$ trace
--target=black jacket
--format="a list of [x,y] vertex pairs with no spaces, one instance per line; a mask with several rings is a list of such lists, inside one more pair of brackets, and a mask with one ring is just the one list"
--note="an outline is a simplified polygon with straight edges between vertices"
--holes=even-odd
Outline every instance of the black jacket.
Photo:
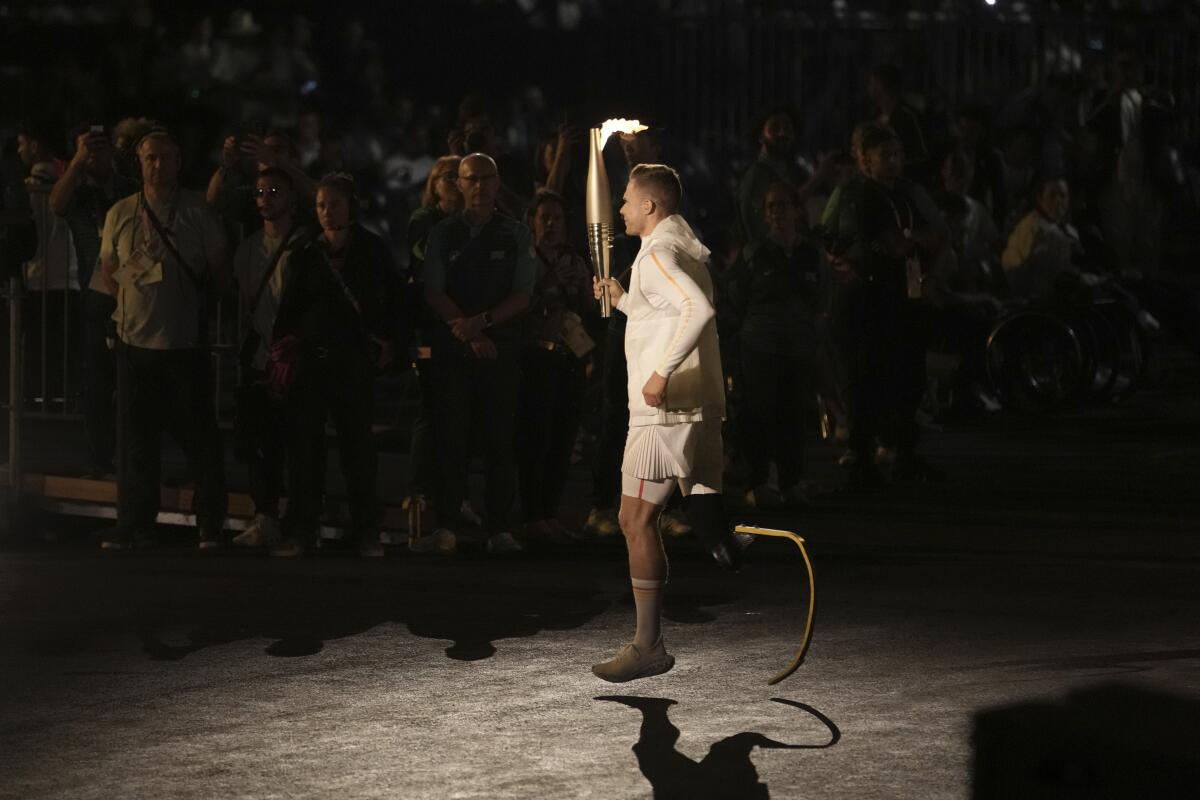
[[331,350],[370,352],[368,334],[398,344],[399,279],[390,250],[382,239],[356,223],[351,229],[340,274],[358,307],[357,311],[339,284],[330,265],[326,240],[319,236],[293,257],[274,329],[275,341],[287,335],[298,335],[306,351],[321,347]]

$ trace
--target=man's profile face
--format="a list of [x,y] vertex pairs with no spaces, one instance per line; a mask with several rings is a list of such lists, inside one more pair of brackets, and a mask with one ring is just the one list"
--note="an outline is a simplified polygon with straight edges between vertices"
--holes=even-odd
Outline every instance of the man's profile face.
[[181,161],[179,150],[175,143],[164,136],[151,136],[143,141],[138,148],[138,158],[144,183],[153,186],[170,186],[176,182],[180,171]]
[[458,174],[458,187],[463,197],[465,210],[480,214],[489,214],[494,208],[500,182],[498,173],[494,164],[483,158],[467,158],[460,163]]
[[293,198],[291,188],[286,182],[275,176],[258,177],[254,191],[255,205],[262,218],[267,221],[276,221],[286,216],[292,210]]
[[623,198],[623,203],[620,209],[620,213],[624,221],[626,233],[630,235],[641,236],[647,226],[647,219],[653,208],[653,204],[644,191],[634,180],[629,180]]

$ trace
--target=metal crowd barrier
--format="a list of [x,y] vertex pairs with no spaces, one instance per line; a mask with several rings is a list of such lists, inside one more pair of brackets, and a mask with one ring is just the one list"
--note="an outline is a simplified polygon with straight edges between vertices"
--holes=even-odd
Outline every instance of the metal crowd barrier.
[[[78,425],[79,450],[86,446],[82,409],[77,397],[84,381],[72,381],[71,374],[82,373],[83,342],[71,343],[71,332],[82,333],[81,317],[74,319],[73,300],[83,301],[78,291],[64,289],[61,352],[51,345],[50,326],[57,291],[46,291],[48,277],[44,269],[41,292],[28,292],[20,275],[7,282],[4,299],[8,315],[8,391],[5,405],[8,440],[7,465],[0,466],[0,539],[20,525],[21,512],[33,499],[38,507],[53,513],[115,518],[116,482],[28,472],[24,449],[29,444],[26,428],[30,420],[65,421]],[[238,293],[232,292],[210,308],[210,348],[214,378],[213,399],[221,428],[229,430],[234,422],[239,346],[243,333],[243,317]],[[406,432],[408,423],[416,417],[419,404],[419,389],[412,371],[391,374],[376,383],[378,394],[374,424],[377,433]],[[191,524],[191,490],[163,489],[159,521],[168,524]],[[247,497],[231,493],[229,527],[239,529],[253,512]],[[37,348],[32,352],[27,309],[32,296],[40,313]],[[389,509],[389,525],[403,528],[403,521]],[[427,347],[424,353],[412,353],[413,360],[428,356]],[[61,380],[53,372],[52,367],[61,368]],[[237,313],[229,314],[227,307],[238,307]],[[26,372],[30,363],[36,365],[36,371]],[[117,452],[121,451],[119,426]]]

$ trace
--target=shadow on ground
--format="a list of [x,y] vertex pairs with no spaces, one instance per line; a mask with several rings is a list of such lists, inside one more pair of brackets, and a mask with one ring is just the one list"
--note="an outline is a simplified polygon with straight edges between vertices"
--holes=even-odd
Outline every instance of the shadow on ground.
[[135,558],[97,570],[92,559],[56,565],[64,570],[38,586],[23,586],[22,602],[44,607],[55,586],[70,586],[73,596],[94,598],[62,615],[50,614],[26,622],[20,635],[31,655],[54,658],[122,649],[121,639],[133,634],[151,660],[179,661],[203,649],[249,639],[271,639],[264,652],[275,657],[302,657],[317,654],[331,641],[359,635],[381,624],[401,624],[418,637],[448,641],[446,657],[471,662],[494,656],[498,641],[581,627],[601,613],[617,598],[586,579],[563,583],[548,572],[532,578],[528,564],[519,573],[507,574],[496,563],[466,569],[460,563],[414,575],[389,565],[321,560],[303,570],[286,570],[262,561],[224,564],[160,555],[149,558]]
[[754,748],[799,750],[828,748],[837,744],[842,735],[835,723],[815,708],[799,702],[774,697],[771,701],[798,709],[816,718],[829,729],[830,741],[819,744],[784,744],[757,732],[740,732],[714,743],[701,761],[694,761],[675,748],[681,733],[668,718],[668,709],[678,702],[672,699],[606,695],[593,698],[599,701],[615,702],[638,710],[643,714],[639,738],[633,749],[640,769],[652,786],[655,800],[764,800],[770,796],[767,785],[761,782],[750,756]]

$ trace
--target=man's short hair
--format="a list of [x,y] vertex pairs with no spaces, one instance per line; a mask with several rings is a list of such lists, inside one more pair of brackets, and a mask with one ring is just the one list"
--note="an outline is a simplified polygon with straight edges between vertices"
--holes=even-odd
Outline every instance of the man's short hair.
[[678,173],[670,166],[659,164],[640,164],[631,171],[630,179],[649,194],[654,201],[669,215],[678,212],[682,199],[682,186]]
[[144,144],[153,139],[161,139],[170,142],[174,147],[177,152],[181,152],[181,147],[178,141],[170,131],[166,127],[158,125],[152,126],[143,133],[134,145],[133,152],[139,154]]
[[475,151],[464,155],[459,162],[458,168],[460,172],[462,168],[468,161],[475,160],[484,160],[492,165],[498,175],[499,169],[495,159],[486,153]]
[[268,167],[257,171],[256,180],[266,178],[277,180],[287,185],[289,189],[294,191],[295,187],[293,177],[285,170],[278,167]]

